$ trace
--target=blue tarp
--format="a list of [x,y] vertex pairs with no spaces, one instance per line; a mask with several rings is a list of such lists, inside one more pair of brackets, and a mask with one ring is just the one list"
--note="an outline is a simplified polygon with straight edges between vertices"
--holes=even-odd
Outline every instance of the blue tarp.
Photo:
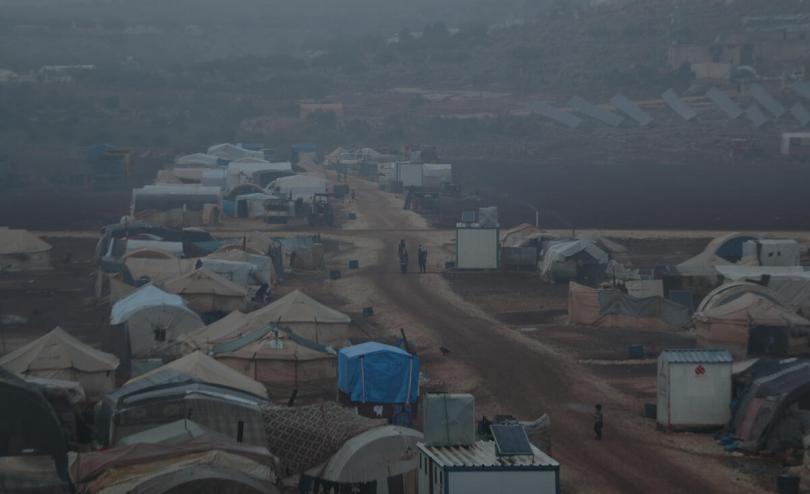
[[338,389],[350,396],[351,401],[362,403],[415,403],[419,395],[419,359],[399,348],[374,342],[369,342],[341,349],[338,355]]

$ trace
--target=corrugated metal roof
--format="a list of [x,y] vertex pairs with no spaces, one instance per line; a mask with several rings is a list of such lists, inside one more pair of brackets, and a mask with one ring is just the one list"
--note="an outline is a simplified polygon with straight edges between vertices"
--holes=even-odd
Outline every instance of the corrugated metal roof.
[[671,363],[732,363],[733,359],[730,353],[724,349],[669,349],[662,352],[660,358]]
[[559,466],[558,462],[532,445],[533,455],[497,456],[495,441],[478,441],[471,446],[428,446],[423,443],[417,444],[420,450],[431,457],[435,462],[444,467],[457,468],[488,468],[492,469],[524,467],[528,468],[539,467]]

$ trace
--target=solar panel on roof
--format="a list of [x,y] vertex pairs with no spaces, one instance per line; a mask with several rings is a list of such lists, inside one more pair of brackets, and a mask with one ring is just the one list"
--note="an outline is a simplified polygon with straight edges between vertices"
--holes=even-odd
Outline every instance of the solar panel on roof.
[[650,115],[634,102],[630,100],[622,94],[617,94],[609,101],[612,105],[623,112],[636,121],[637,121],[640,126],[646,126],[652,123],[653,119]]
[[670,107],[674,111],[687,121],[691,120],[697,117],[697,112],[680,98],[671,88],[662,94],[662,98]]
[[582,123],[582,119],[570,113],[565,112],[542,101],[535,101],[530,103],[528,107],[530,111],[538,113],[545,117],[555,121],[570,128],[576,128]]
[[712,88],[704,95],[713,102],[718,107],[725,112],[727,116],[732,119],[736,119],[744,113],[742,109],[725,93],[716,88]]
[[745,116],[749,119],[756,128],[758,128],[769,122],[770,120],[766,114],[756,105],[752,104],[745,112]]
[[606,111],[594,104],[589,102],[578,96],[574,96],[569,100],[568,104],[580,113],[602,122],[613,127],[617,127],[624,122],[624,117],[609,111]]
[[491,431],[496,444],[497,451],[499,455],[534,455],[533,451],[527,435],[522,425],[490,425]]
[[806,99],[810,100],[810,83],[804,82],[796,82],[792,87],[793,91],[797,93],[800,96]]
[[751,84],[751,94],[754,99],[772,115],[778,119],[786,113],[787,109],[764,88],[758,84]]
[[801,103],[796,103],[791,107],[790,111],[793,116],[799,123],[802,127],[806,127],[810,122],[810,113]]

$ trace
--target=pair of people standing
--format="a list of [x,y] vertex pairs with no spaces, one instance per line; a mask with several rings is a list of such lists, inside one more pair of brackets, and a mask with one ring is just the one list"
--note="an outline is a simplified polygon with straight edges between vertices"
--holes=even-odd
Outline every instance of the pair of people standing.
[[[400,243],[398,249],[398,254],[400,262],[400,267],[402,274],[406,273],[409,259],[405,240],[403,239]],[[418,248],[418,264],[420,273],[426,273],[427,265],[427,257],[428,255],[427,248],[420,244]]]

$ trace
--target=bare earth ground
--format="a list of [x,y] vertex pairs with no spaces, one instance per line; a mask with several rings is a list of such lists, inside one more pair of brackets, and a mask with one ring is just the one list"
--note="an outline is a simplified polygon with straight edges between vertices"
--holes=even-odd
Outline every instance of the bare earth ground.
[[[547,412],[552,418],[552,453],[562,464],[564,492],[759,492],[758,477],[772,486],[776,470],[760,461],[726,455],[708,434],[665,434],[655,431],[653,422],[640,416],[644,402],[655,401],[654,365],[651,359],[627,363],[627,346],[641,343],[651,355],[664,347],[694,345],[693,339],[687,335],[630,330],[579,328],[564,325],[566,287],[542,284],[534,275],[522,273],[446,273],[442,266],[451,256],[452,231],[430,230],[422,217],[401,209],[401,198],[379,191],[374,184],[351,178],[350,185],[358,191],[358,200],[341,206],[341,210],[357,212],[357,220],[346,221],[343,229],[323,233],[333,242],[327,268],[342,270],[343,278],[329,281],[325,272],[298,272],[276,289],[276,298],[295,288],[304,288],[315,297],[346,312],[357,322],[352,339],[394,341],[402,330],[424,363],[424,389],[474,393],[479,415],[512,414],[522,419],[533,419]],[[54,245],[54,271],[37,274],[3,274],[0,278],[2,314],[16,314],[28,319],[26,323],[0,326],[7,351],[60,324],[84,340],[99,347],[106,347],[108,307],[97,305],[90,295],[94,238],[88,233],[54,232],[46,239]],[[681,232],[602,232],[619,239],[634,252],[634,260],[651,265],[681,261],[701,249],[710,233]],[[429,274],[399,274],[395,245],[404,238],[413,254],[419,242],[429,246]],[[596,443],[591,434],[591,409],[594,403],[604,403],[607,421],[604,442]],[[374,307],[375,316],[364,319],[361,314],[363,307]],[[347,261],[359,260],[360,270],[347,270]],[[68,251],[74,254],[70,264],[61,262]],[[311,166],[311,172],[331,175]],[[443,356],[439,346],[451,350]]]

